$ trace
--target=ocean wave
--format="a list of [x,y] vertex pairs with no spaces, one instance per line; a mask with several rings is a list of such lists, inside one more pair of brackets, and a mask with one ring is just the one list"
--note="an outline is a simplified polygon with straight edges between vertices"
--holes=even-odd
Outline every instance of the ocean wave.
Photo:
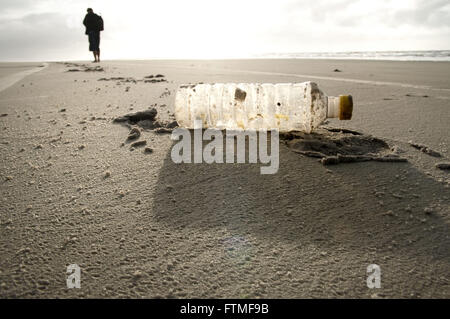
[[309,52],[287,53],[275,53],[259,54],[252,57],[256,58],[304,59],[345,59],[368,60],[381,60],[404,61],[450,61],[450,50],[432,50],[428,51],[363,51],[341,52]]

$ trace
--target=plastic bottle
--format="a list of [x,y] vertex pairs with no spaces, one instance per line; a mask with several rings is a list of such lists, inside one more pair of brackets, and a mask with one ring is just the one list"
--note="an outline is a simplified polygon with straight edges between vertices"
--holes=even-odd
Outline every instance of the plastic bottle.
[[352,115],[353,103],[351,95],[343,95],[336,97],[326,96],[313,81],[302,83],[291,83],[269,84],[244,83],[181,85],[177,92],[175,102],[175,117],[180,127],[193,129],[196,123],[202,123],[203,128],[242,130],[276,129],[281,132],[296,131],[310,132],[317,127],[327,118],[338,118],[342,120],[350,120]]

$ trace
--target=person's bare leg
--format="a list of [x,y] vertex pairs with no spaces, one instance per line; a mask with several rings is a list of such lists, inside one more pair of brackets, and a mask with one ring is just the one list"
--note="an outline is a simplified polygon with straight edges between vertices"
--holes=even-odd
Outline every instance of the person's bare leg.
[[97,62],[100,62],[100,48],[97,52]]
[[94,52],[93,50],[94,60],[93,62],[97,62],[97,58],[95,50]]

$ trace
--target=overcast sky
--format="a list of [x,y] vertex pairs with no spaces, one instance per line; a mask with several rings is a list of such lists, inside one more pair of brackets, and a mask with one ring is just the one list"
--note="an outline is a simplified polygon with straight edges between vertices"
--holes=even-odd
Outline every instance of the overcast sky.
[[0,0],[0,60],[83,60],[91,58],[82,22],[87,7],[92,7],[96,13],[101,14],[105,22],[105,30],[102,34],[101,50],[105,59],[160,58],[203,58],[242,57],[263,53],[396,50],[417,50],[450,49],[450,0],[270,0],[120,0]]

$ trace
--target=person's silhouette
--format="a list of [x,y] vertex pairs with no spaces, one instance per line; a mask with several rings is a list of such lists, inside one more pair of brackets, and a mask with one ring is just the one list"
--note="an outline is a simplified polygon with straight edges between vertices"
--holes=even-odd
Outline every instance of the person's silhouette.
[[100,62],[100,31],[103,31],[103,18],[98,15],[94,13],[92,8],[88,8],[87,13],[83,21],[83,23],[86,28],[85,34],[88,35],[89,43],[89,50],[92,51],[95,59],[93,62]]

